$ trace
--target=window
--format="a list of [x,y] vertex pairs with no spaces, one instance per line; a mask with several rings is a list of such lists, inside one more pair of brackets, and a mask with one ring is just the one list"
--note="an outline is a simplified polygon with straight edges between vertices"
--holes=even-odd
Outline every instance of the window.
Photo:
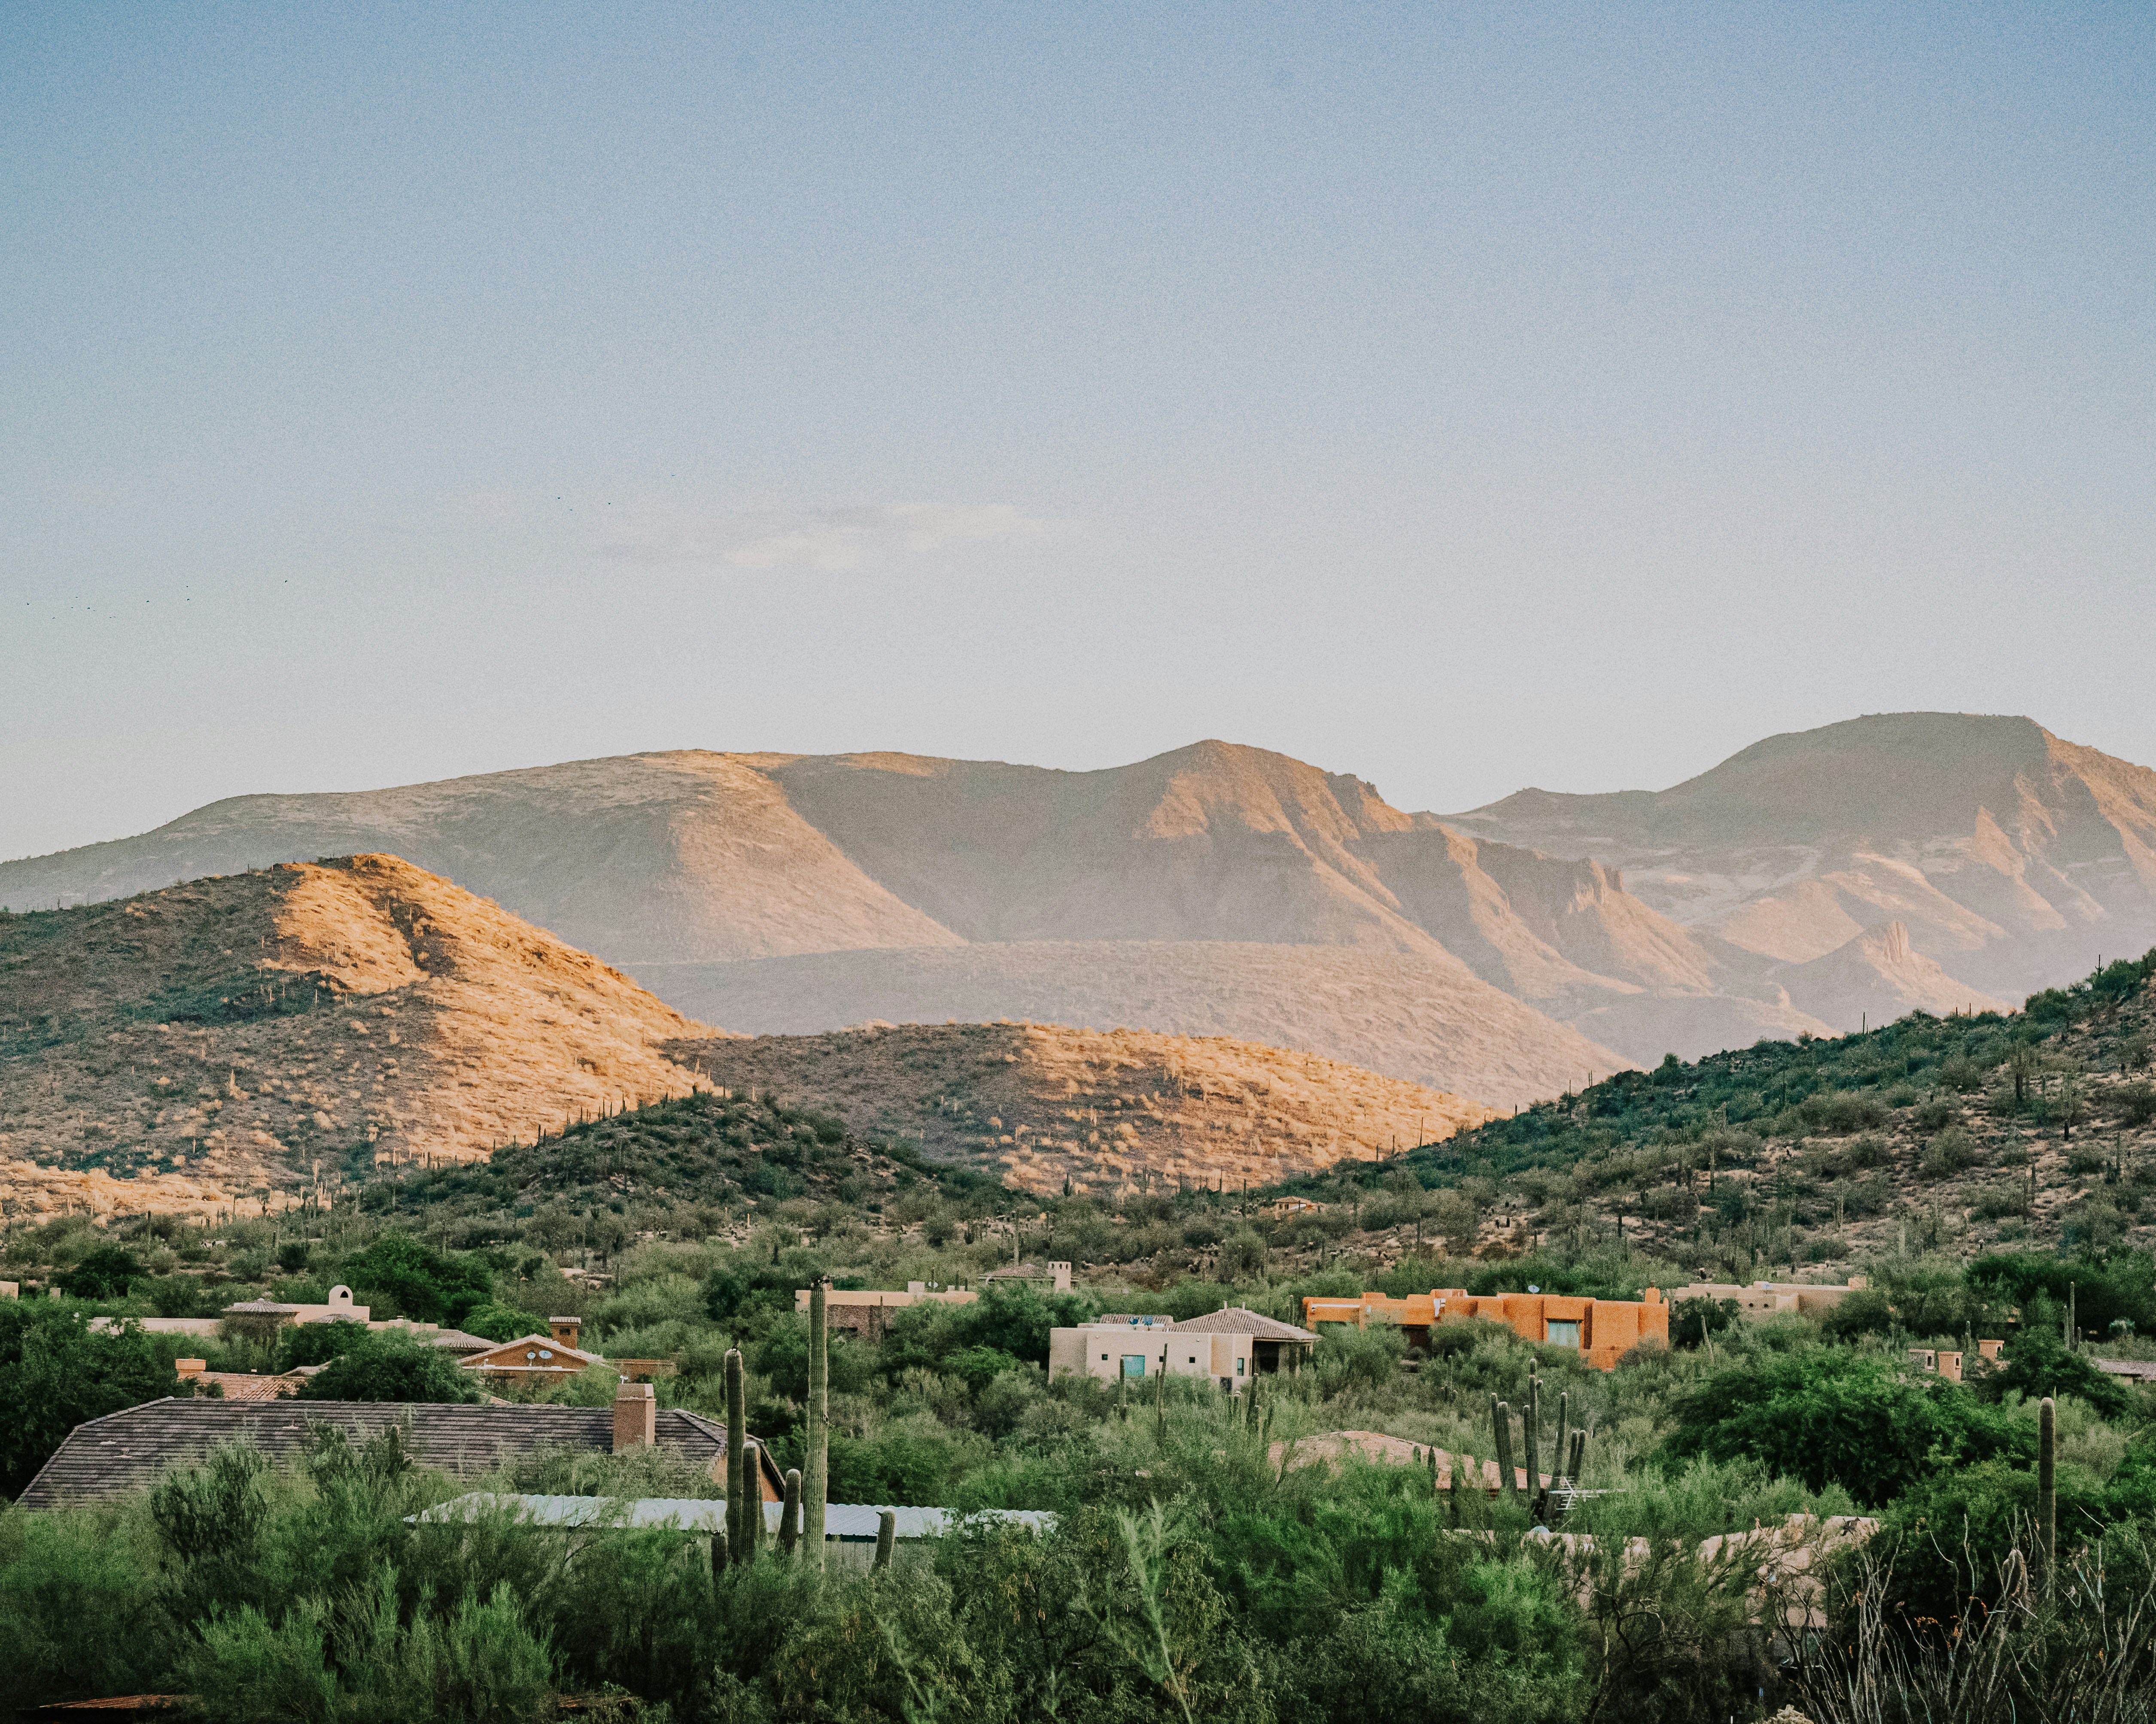
[[1122,1375],[1127,1378],[1141,1377],[1145,1375],[1146,1356],[1142,1354],[1129,1354],[1122,1357]]
[[1245,1374],[1245,1358],[1238,1357],[1235,1362],[1235,1375],[1240,1377]]
[[1109,1359],[1110,1356],[1106,1354],[1101,1354],[1101,1362],[1107,1362]]
[[1578,1348],[1580,1345],[1580,1323],[1577,1321],[1553,1321],[1548,1322],[1547,1344]]
[[1196,1356],[1189,1356],[1188,1362],[1194,1366],[1198,1362]]

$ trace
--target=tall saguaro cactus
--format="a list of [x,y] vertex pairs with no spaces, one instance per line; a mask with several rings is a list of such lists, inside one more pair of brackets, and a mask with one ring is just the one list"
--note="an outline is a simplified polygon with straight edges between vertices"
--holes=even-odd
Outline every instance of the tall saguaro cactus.
[[723,1360],[726,1408],[726,1523],[731,1548],[736,1560],[745,1560],[752,1553],[745,1507],[748,1501],[749,1480],[746,1463],[747,1445],[743,1359],[738,1347],[729,1349]]
[[1568,1454],[1572,1440],[1572,1429],[1569,1422],[1568,1391],[1561,1391],[1558,1397],[1558,1433],[1553,1460],[1553,1470],[1570,1479],[1570,1474],[1567,1470]]
[[782,1513],[780,1539],[783,1553],[789,1559],[795,1556],[802,1530],[803,1498],[803,1475],[798,1469],[790,1469],[786,1475],[784,1501]]
[[894,1511],[886,1508],[879,1513],[878,1530],[873,1567],[878,1571],[890,1568],[894,1553],[896,1518]]
[[1493,1393],[1491,1399],[1494,1444],[1499,1471],[1501,1493],[1507,1501],[1516,1501],[1517,1490],[1511,1427],[1511,1410],[1509,1404],[1496,1398]]
[[819,1275],[811,1286],[808,1404],[806,1424],[806,1469],[803,1482],[803,1536],[806,1542],[808,1560],[819,1569],[824,1564],[829,1439],[828,1279]]
[[1538,1498],[1541,1488],[1540,1457],[1540,1383],[1538,1377],[1531,1373],[1527,1399],[1523,1408],[1522,1431],[1526,1471],[1526,1491],[1531,1502]]
[[2052,1583],[2056,1557],[2056,1408],[2053,1398],[2047,1396],[2040,1403],[2038,1466],[2038,1535],[2045,1585],[2049,1588]]

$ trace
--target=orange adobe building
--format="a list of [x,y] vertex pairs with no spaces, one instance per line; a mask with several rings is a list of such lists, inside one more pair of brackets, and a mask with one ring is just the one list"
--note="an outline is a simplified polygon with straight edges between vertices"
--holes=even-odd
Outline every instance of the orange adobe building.
[[1478,1318],[1505,1323],[1522,1337],[1536,1343],[1576,1347],[1594,1368],[1611,1370],[1623,1353],[1645,1339],[1668,1344],[1670,1307],[1656,1288],[1647,1288],[1637,1302],[1539,1294],[1515,1293],[1476,1297],[1460,1289],[1443,1289],[1396,1299],[1367,1290],[1358,1297],[1304,1297],[1305,1326],[1315,1331],[1321,1323],[1342,1323],[1363,1327],[1373,1320],[1399,1325],[1411,1346],[1427,1347],[1432,1326],[1445,1321]]

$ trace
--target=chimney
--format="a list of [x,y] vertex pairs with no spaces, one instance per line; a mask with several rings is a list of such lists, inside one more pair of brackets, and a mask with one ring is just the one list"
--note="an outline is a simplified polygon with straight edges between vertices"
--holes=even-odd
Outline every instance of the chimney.
[[571,1348],[578,1348],[582,1319],[573,1316],[553,1316],[548,1320],[552,1338],[557,1345]]
[[1071,1264],[1067,1261],[1053,1261],[1048,1265],[1053,1279],[1053,1290],[1066,1291],[1071,1288]]
[[175,1361],[176,1374],[182,1380],[191,1379],[203,1374],[207,1369],[207,1362],[200,1358],[181,1358]]
[[653,1446],[655,1443],[655,1402],[654,1388],[649,1383],[622,1383],[614,1403],[613,1452],[619,1454],[637,1447]]

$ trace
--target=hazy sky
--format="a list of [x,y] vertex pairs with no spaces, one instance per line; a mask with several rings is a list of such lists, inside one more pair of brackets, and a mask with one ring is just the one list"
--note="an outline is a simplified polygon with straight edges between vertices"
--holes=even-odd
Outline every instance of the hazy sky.
[[458,7],[393,8],[7,6],[0,36],[0,857],[123,834],[243,791],[352,788],[646,748],[893,749],[1091,767],[1219,735],[1363,774],[1402,806],[1459,810],[1529,783],[1574,791],[1671,783],[1769,732],[1909,707],[2027,712],[2069,737],[2155,764],[2156,14],[2146,7],[1437,6]]

